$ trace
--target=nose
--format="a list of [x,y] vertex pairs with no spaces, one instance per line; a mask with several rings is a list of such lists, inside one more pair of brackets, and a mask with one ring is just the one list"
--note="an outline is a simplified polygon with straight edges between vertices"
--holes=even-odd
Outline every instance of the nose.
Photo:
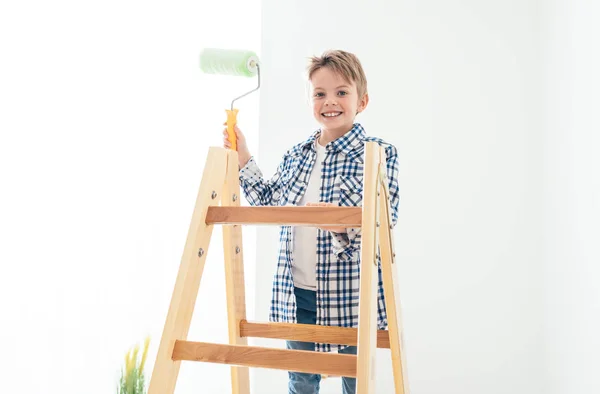
[[331,99],[327,99],[325,103],[326,106],[332,105],[333,106],[337,105],[337,102],[335,100]]

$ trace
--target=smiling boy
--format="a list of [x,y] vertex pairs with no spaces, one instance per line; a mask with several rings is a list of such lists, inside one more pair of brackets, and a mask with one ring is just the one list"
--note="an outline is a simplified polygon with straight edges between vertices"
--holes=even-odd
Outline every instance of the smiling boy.
[[[236,127],[240,174],[240,185],[249,204],[255,206],[311,205],[362,206],[362,201],[365,142],[373,141],[385,148],[393,226],[397,223],[399,199],[397,148],[379,138],[367,136],[361,124],[354,121],[356,116],[365,110],[369,101],[366,78],[360,62],[354,54],[336,49],[310,59],[308,74],[311,90],[313,116],[321,126],[306,139],[286,151],[274,175],[269,180],[265,179],[254,158],[250,153],[243,133]],[[275,322],[313,324],[356,328],[358,324],[361,232],[359,228],[281,226],[279,254],[273,285],[269,320]],[[289,394],[318,394],[321,376],[316,374],[289,372]],[[356,355],[356,346],[351,346],[287,341],[287,349],[333,351]],[[378,262],[378,329],[387,329],[387,323],[380,262]],[[342,394],[355,394],[355,379],[342,377]],[[224,147],[231,148],[224,130]]]

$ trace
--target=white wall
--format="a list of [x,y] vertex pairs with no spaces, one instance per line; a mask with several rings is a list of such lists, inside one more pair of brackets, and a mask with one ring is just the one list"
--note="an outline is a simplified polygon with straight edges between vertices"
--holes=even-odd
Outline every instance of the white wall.
[[[539,90],[538,10],[535,2],[453,2],[428,0],[419,2],[359,1],[286,1],[264,0],[262,41],[265,76],[261,94],[259,163],[266,174],[272,174],[285,148],[305,138],[315,128],[306,99],[303,72],[306,58],[329,48],[343,48],[357,53],[365,65],[371,94],[371,105],[360,119],[369,133],[390,140],[399,148],[401,169],[401,206],[399,226],[396,231],[410,383],[414,394],[445,393],[451,394],[540,393],[542,372],[541,297],[541,140]],[[258,233],[256,316],[266,319],[273,271],[276,263],[277,229],[261,228]],[[256,371],[254,390],[264,394],[285,392],[287,377],[285,372]],[[388,353],[380,351],[378,393],[392,393],[391,368]],[[339,379],[326,381],[322,393],[339,393]],[[257,341],[264,345],[284,346],[278,341]]]
[[[220,146],[222,125],[231,98],[254,87],[256,80],[201,75],[198,55],[204,46],[239,47],[260,50],[260,7],[257,1],[214,2],[211,10],[196,1],[173,2],[117,1],[89,2],[61,1],[0,2],[0,379],[3,393],[44,394],[114,394],[127,349],[148,334],[153,337],[147,371],[149,377],[162,330],[209,146]],[[227,337],[220,227],[214,233],[190,333],[190,339],[225,342]],[[183,363],[177,393],[224,392],[230,388],[228,366]],[[258,97],[253,96],[240,103],[240,119],[252,141],[256,141]],[[253,228],[244,233],[250,314],[253,306],[254,248]]]
[[546,369],[544,393],[584,394],[600,392],[600,360],[597,356],[600,352],[600,254],[600,158],[600,122],[598,116],[600,109],[600,79],[597,74],[600,69],[600,30],[597,23],[600,18],[600,4],[592,1],[558,1],[549,2],[545,20],[545,105],[544,124],[546,132],[544,170],[544,259],[546,270],[545,282],[546,286],[544,316],[546,340],[545,365]]
[[[113,393],[125,350],[148,334],[153,336],[148,372],[161,332],[208,146],[220,144],[220,127],[229,99],[255,82],[200,75],[196,57],[203,46],[256,48],[265,64],[265,78],[260,94],[260,145],[257,128],[258,94],[244,99],[240,121],[266,173],[273,171],[284,149],[307,135],[315,126],[308,110],[302,77],[304,58],[332,47],[354,50],[364,62],[370,83],[371,106],[361,119],[369,132],[395,142],[401,153],[402,218],[396,231],[412,393],[513,393],[586,394],[600,391],[597,381],[600,321],[598,196],[600,192],[598,158],[599,59],[598,4],[591,1],[517,2],[371,1],[263,1],[263,11],[255,2],[239,1],[217,3],[176,2],[163,5],[131,0],[98,4],[63,0],[52,2],[4,2],[0,4],[0,376],[4,391],[29,393]],[[189,338],[226,342],[224,298],[220,260],[220,232],[216,230]],[[249,316],[266,321],[276,249],[276,228],[262,228],[254,242],[254,228],[245,229]],[[177,392],[229,392],[228,368],[217,364],[184,364]],[[252,370],[254,392],[285,393],[286,372]],[[391,371],[386,351],[380,351],[378,393],[391,393]],[[339,392],[339,378],[325,382],[323,394]],[[253,340],[262,345],[283,346],[281,341]]]

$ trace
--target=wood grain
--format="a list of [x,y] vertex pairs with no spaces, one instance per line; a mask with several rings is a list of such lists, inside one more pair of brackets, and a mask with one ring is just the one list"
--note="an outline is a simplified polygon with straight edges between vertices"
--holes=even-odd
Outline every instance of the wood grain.
[[360,227],[362,220],[362,207],[308,207],[304,206],[300,207],[293,206],[285,207],[225,207],[211,206],[207,212],[206,221],[207,224],[234,224],[257,225],[277,225],[310,226],[314,227],[323,226]]
[[[229,342],[232,345],[247,345],[247,338],[240,335],[240,322],[246,319],[245,285],[244,274],[243,249],[242,227],[231,225],[222,225],[223,239],[226,292]],[[221,206],[240,207],[240,192],[238,162],[238,153],[230,149],[228,156],[226,179],[221,196]],[[232,394],[250,394],[250,386],[249,369],[245,367],[231,366],[231,375]]]
[[188,232],[165,323],[148,389],[148,394],[173,394],[180,368],[180,362],[172,360],[173,348],[176,340],[186,340],[188,334],[209,246],[213,228],[205,223],[206,212],[209,206],[219,203],[219,194],[225,181],[227,164],[227,154],[223,148],[210,147],[206,164],[200,185]]
[[356,356],[343,354],[281,349],[275,349],[251,346],[243,346],[185,341],[176,341],[173,353],[173,360],[184,360],[243,366],[264,368],[309,373],[322,373],[330,375],[356,377]]
[[[357,338],[358,330],[355,328],[350,328],[302,324],[280,323],[261,323],[242,320],[240,323],[240,335],[247,337],[265,338],[291,340],[335,344],[341,344],[353,346],[357,346]],[[390,348],[389,333],[385,330],[378,330],[377,335],[377,348]]]
[[377,315],[377,273],[376,252],[378,244],[378,233],[377,229],[378,207],[379,176],[381,156],[381,148],[374,142],[365,143],[365,149],[363,207],[361,247],[360,276],[359,309],[358,340],[357,349],[357,367],[356,394],[375,394],[375,378]]
[[398,265],[394,263],[395,257],[393,237],[391,226],[392,222],[388,188],[386,178],[382,176],[381,183],[383,192],[378,199],[381,207],[380,218],[380,244],[382,267],[382,273],[388,323],[389,334],[395,389],[394,394],[409,394],[409,388],[407,376],[407,363],[404,350],[399,283],[397,273]]

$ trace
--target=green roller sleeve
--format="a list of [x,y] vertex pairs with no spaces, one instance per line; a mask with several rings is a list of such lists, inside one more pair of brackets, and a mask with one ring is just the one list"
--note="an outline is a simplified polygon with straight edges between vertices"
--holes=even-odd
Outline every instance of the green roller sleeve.
[[252,77],[258,74],[258,87],[253,90],[233,99],[231,103],[231,109],[226,110],[227,116],[227,129],[228,139],[231,144],[231,149],[237,151],[237,142],[234,128],[237,122],[237,116],[238,110],[234,108],[235,101],[260,88],[260,68],[257,55],[254,52],[246,50],[231,50],[215,48],[205,48],[200,55],[200,67],[203,73]]
[[252,77],[256,75],[258,70],[258,57],[253,51],[239,50],[230,50],[214,48],[205,48],[200,55],[200,68],[204,73],[215,74],[241,76]]

